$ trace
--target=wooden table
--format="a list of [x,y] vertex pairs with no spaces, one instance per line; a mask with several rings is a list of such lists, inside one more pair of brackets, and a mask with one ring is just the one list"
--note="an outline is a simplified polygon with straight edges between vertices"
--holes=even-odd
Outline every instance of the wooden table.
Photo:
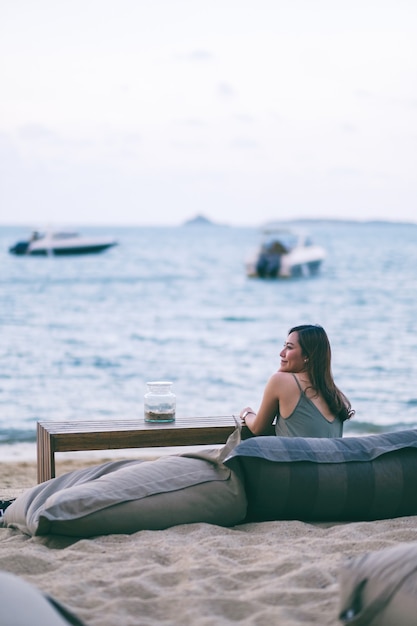
[[[113,420],[93,421],[56,422],[50,421],[37,423],[37,472],[38,484],[55,476],[55,452],[139,448],[223,444],[235,428],[235,422],[233,416],[221,416],[219,417],[178,417],[174,423],[145,423],[139,420],[133,421]],[[246,427],[242,427],[242,439],[249,437],[251,432]]]

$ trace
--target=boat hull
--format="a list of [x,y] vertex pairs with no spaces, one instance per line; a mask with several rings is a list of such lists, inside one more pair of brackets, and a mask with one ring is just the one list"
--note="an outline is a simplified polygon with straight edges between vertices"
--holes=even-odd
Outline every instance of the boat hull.
[[311,260],[313,261],[291,265],[290,267],[286,266],[285,268],[277,268],[273,267],[269,270],[263,271],[259,271],[257,268],[256,263],[248,263],[246,273],[248,277],[253,278],[276,279],[284,279],[289,278],[311,276],[316,275],[319,271],[323,260]]
[[21,241],[17,243],[9,249],[10,253],[20,256],[60,256],[94,254],[102,252],[116,245],[116,241],[108,239],[83,237],[77,235],[60,233],[42,236],[36,236],[27,241]]
[[25,254],[33,255],[41,256],[50,255],[59,256],[70,255],[93,254],[99,253],[117,244],[114,243],[106,243],[108,244],[87,245],[64,247],[45,248],[41,248],[30,250]]

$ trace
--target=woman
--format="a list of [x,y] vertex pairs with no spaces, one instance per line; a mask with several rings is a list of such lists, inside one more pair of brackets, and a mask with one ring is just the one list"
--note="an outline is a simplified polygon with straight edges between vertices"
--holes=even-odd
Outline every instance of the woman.
[[331,371],[331,351],[327,334],[320,325],[301,325],[290,329],[287,339],[280,354],[281,362],[279,370],[271,376],[265,388],[261,405],[256,414],[251,407],[244,408],[240,414],[242,421],[254,435],[271,434],[271,427],[276,417],[275,432],[277,436],[308,437],[341,437],[343,433],[343,422],[354,414],[349,401],[334,383]]

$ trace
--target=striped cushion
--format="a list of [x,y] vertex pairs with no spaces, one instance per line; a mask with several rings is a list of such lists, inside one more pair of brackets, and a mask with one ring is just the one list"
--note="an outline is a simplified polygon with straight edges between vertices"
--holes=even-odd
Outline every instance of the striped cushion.
[[248,513],[246,521],[257,521],[287,519],[297,519],[307,521],[341,521],[382,519],[417,514],[417,429],[367,436],[328,439],[273,437],[257,437],[246,440],[237,446],[227,458],[225,463],[240,474],[244,480],[248,504]]
[[395,546],[349,559],[342,566],[339,575],[340,621],[345,625],[390,626],[415,626],[417,611],[417,543],[402,543]]
[[202,522],[227,526],[236,524],[244,519],[246,512],[246,496],[242,482],[236,474],[207,453],[204,457],[168,456],[149,461],[131,460],[114,461],[64,474],[29,489],[7,508],[0,526],[16,528],[29,535],[55,534],[82,537],[120,533],[134,533],[140,530],[158,530],[181,524]]

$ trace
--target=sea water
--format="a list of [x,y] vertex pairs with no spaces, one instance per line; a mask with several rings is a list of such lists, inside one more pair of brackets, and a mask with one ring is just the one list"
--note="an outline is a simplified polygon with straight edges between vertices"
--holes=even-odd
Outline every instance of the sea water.
[[245,261],[259,243],[259,229],[211,225],[143,228],[83,228],[82,234],[116,236],[119,246],[100,254],[72,257],[14,257],[7,248],[27,234],[22,228],[0,227],[0,448],[25,443],[34,446],[37,420],[88,420],[119,419],[143,421],[143,400],[148,380],[173,380],[177,399],[176,416],[237,415],[243,406],[258,407],[267,378],[279,368],[279,353],[291,326],[303,323],[320,323],[327,330],[332,346],[334,380],[350,399],[357,415],[345,426],[345,434],[359,434],[417,427],[417,224],[314,221],[295,225],[309,231],[316,243],[325,247],[328,255],[317,276],[283,280],[262,280],[245,277]]

